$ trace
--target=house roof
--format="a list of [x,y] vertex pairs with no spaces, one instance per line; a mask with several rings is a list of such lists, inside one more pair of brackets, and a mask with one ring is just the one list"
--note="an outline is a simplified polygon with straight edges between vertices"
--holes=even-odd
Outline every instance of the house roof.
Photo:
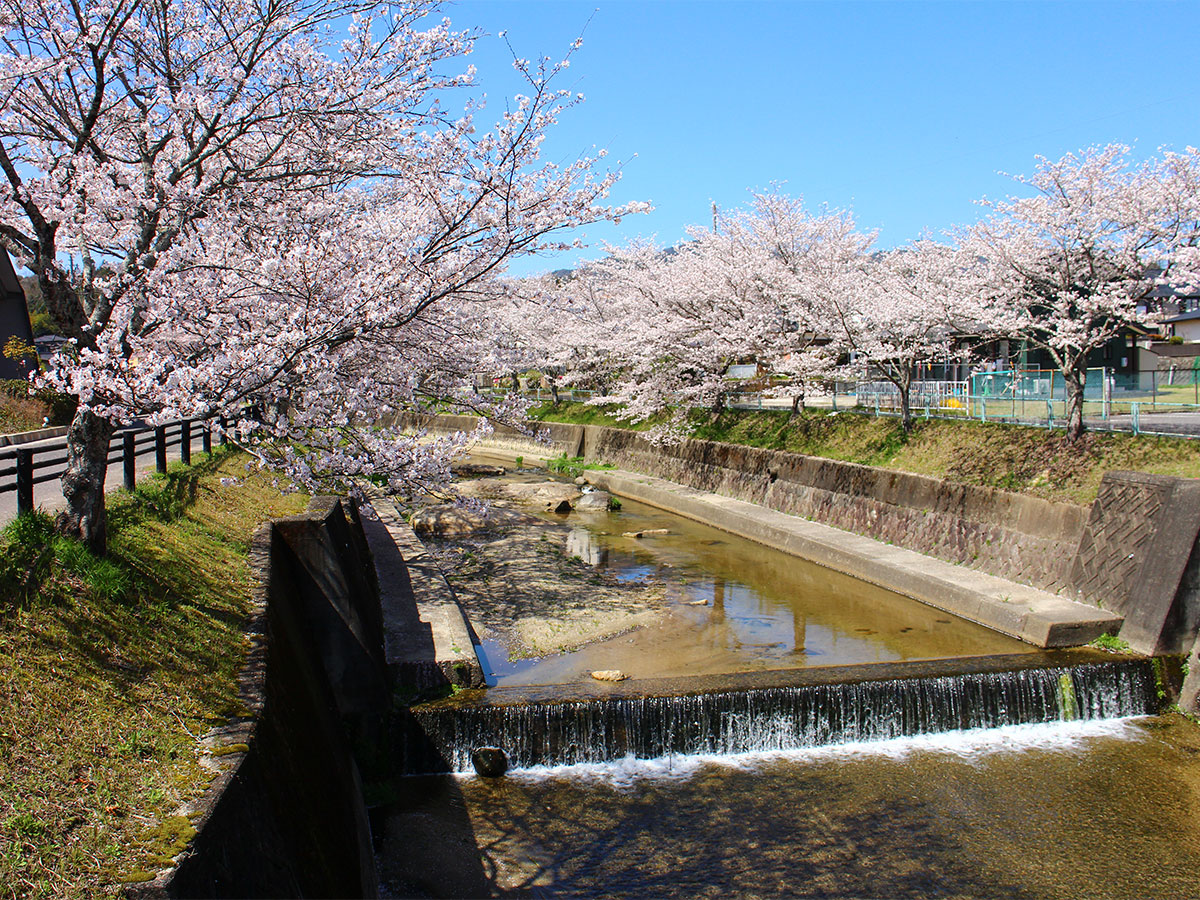
[[1149,351],[1160,357],[1181,358],[1191,358],[1200,356],[1200,343],[1193,342],[1191,343],[1173,344],[1165,342],[1155,342],[1150,345]]
[[20,294],[23,298],[23,292],[11,260],[6,252],[0,251],[0,289],[5,295]]
[[1179,314],[1174,316],[1166,317],[1162,319],[1162,323],[1171,323],[1196,320],[1200,318],[1200,310],[1193,311]]
[[[26,300],[18,278],[7,252],[0,250],[0,348],[13,336],[25,342],[32,342],[33,338]],[[0,354],[0,378],[6,379],[23,378],[28,374],[29,363],[24,360],[8,359]]]

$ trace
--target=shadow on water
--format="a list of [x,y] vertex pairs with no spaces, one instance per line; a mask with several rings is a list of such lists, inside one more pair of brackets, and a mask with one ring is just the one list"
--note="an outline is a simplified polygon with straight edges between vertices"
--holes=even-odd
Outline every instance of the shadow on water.
[[[490,782],[439,777],[415,778],[413,802],[380,816],[381,840],[390,841],[396,829],[405,829],[405,852],[385,857],[381,874],[385,896],[475,897],[496,896],[569,897],[579,896],[710,897],[758,895],[813,897],[918,897],[980,896],[979,873],[958,841],[938,830],[918,801],[899,798],[880,800],[847,812],[850,790],[816,776],[802,777],[789,786],[786,806],[768,785],[750,785],[758,776],[715,771],[699,777],[682,793],[649,782],[630,791],[561,782],[531,786],[511,780]],[[991,883],[993,895],[1017,899],[1039,897],[1018,885]]]
[[1200,738],[1192,724],[1169,718],[1110,726],[1064,739],[1057,734],[986,749],[950,745],[896,752],[767,759],[741,768],[703,763],[685,775],[621,779],[608,775],[517,773],[500,781],[446,776],[414,778],[406,803],[376,813],[385,896],[700,897],[740,896],[847,897],[1078,898],[1193,897],[1200,878],[1200,830],[1191,812],[1200,781],[1195,764]]

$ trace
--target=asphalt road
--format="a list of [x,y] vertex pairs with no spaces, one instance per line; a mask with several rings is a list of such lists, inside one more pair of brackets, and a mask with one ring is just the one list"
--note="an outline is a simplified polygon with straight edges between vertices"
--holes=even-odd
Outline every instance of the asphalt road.
[[[63,509],[66,504],[61,491],[61,484],[57,479],[34,485],[34,505],[50,513]],[[15,476],[0,476],[0,526],[14,520],[17,514],[17,497],[15,489]],[[137,459],[137,480],[148,477],[155,471],[155,460],[153,444],[139,448]],[[35,451],[35,464],[41,458],[65,455],[65,451],[46,452],[44,457],[36,452],[40,448],[45,449],[60,445],[65,440],[62,436],[20,445]],[[123,489],[123,463],[119,460],[108,467],[106,477],[106,491]],[[191,445],[193,457],[202,454],[202,436],[198,428],[193,428]],[[36,476],[52,473],[60,474],[66,469],[64,464],[35,471]],[[168,462],[179,460],[179,446],[168,450]],[[12,460],[3,459],[0,463],[0,469],[12,468]],[[0,448],[7,455],[9,448]]]

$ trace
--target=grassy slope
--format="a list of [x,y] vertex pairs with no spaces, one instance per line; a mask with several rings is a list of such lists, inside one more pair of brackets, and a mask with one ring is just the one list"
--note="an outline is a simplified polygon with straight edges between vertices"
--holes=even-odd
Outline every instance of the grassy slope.
[[136,492],[109,495],[110,559],[97,562],[77,544],[50,536],[36,520],[21,520],[25,541],[16,544],[11,526],[0,541],[0,748],[0,897],[94,896],[114,890],[114,883],[154,868],[188,830],[188,822],[173,815],[180,803],[204,790],[212,776],[197,764],[196,739],[237,711],[234,678],[244,656],[242,631],[250,588],[246,554],[250,535],[263,519],[301,511],[307,499],[299,495],[281,496],[267,478],[250,477],[242,486],[221,487],[220,477],[243,475],[244,459],[223,455],[146,484]]
[[[1079,445],[1067,445],[1062,433],[1027,427],[946,420],[918,421],[912,433],[905,437],[897,419],[844,412],[834,414],[814,409],[793,420],[786,412],[737,410],[716,414],[697,412],[692,417],[695,437],[783,450],[939,477],[953,481],[1004,489],[1060,501],[1087,504],[1094,499],[1105,471],[1126,470],[1200,478],[1200,441],[1106,433],[1087,434]],[[532,411],[539,419],[597,424],[620,424],[611,410],[597,411],[582,404],[562,404],[557,411],[547,405]]]

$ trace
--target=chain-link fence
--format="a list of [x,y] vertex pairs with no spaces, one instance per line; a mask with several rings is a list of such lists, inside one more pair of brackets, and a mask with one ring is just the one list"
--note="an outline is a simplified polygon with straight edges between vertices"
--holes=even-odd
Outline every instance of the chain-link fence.
[[[1053,428],[1064,426],[1068,411],[1068,389],[1062,374],[1055,370],[1025,370],[976,372],[966,382],[913,382],[910,393],[910,407],[916,416],[969,418],[985,421],[1007,422]],[[1090,429],[1148,433],[1200,435],[1200,368],[1180,367],[1121,376],[1105,368],[1088,369],[1084,392],[1083,415]],[[889,382],[860,382],[856,397],[858,407],[882,415],[900,414],[900,392]]]
[[[957,418],[1054,428],[1066,425],[1068,391],[1062,375],[1054,369],[1025,369],[1008,371],[979,371],[964,380],[931,379],[914,381],[910,388],[910,410],[917,418]],[[1089,429],[1200,437],[1200,367],[1189,364],[1130,375],[1119,375],[1105,368],[1089,369],[1085,384],[1083,414]],[[806,392],[805,405],[841,410],[852,409],[878,415],[900,415],[900,392],[892,382],[877,380],[830,384]],[[792,398],[786,387],[765,391],[731,391],[726,404],[732,408],[791,410]],[[595,391],[563,388],[558,392],[560,400],[585,402],[597,395]],[[547,388],[527,385],[522,394],[541,403],[554,399]]]

